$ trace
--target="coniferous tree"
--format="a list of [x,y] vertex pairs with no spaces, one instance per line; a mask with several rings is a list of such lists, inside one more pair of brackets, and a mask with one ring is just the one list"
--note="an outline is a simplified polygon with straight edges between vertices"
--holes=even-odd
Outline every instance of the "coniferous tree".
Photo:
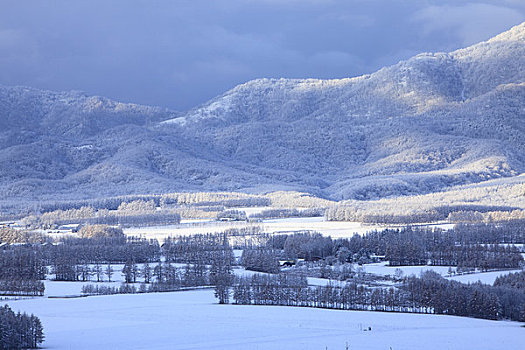
[[143,265],[142,274],[142,275],[144,279],[144,283],[148,283],[148,285],[151,281],[152,274],[152,270],[148,262],[147,262]]
[[132,283],[133,281],[133,264],[129,259],[125,264],[122,270],[122,274],[125,280],[125,283]]
[[108,278],[108,282],[111,282],[111,278],[114,272],[114,270],[111,264],[112,263],[108,263],[106,267],[105,272]]

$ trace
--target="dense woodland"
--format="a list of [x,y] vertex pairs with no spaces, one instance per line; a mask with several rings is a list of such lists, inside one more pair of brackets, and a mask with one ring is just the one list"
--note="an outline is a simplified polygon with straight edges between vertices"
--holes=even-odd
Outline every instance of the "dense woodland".
[[242,265],[248,270],[270,273],[278,273],[280,270],[279,258],[281,255],[281,251],[266,248],[262,248],[258,248],[244,249],[241,258]]
[[14,312],[6,305],[0,308],[0,350],[32,349],[36,349],[43,342],[44,338],[43,328],[40,319],[33,315],[22,314]]
[[520,271],[522,272],[518,272],[500,276],[495,280],[494,285],[494,286],[498,286],[517,289],[525,292],[525,271]]
[[481,224],[459,225],[455,228],[450,230],[432,229],[413,227],[391,230],[377,231],[361,235],[356,234],[348,239],[333,239],[317,233],[307,232],[290,235],[274,235],[268,242],[268,248],[279,249],[283,251],[283,258],[302,258],[308,260],[336,257],[340,262],[355,262],[362,263],[371,262],[371,256],[384,256],[393,266],[414,265],[456,266],[462,269],[469,268],[489,269],[512,268],[520,267],[524,262],[519,249],[511,245],[525,243],[525,232],[521,223],[510,222],[505,224]]

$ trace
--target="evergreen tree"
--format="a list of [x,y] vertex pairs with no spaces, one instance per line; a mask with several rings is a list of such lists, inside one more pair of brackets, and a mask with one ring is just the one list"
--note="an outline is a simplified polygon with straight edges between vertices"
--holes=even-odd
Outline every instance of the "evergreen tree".
[[114,272],[114,270],[111,264],[109,262],[106,267],[106,268],[105,272],[108,278],[108,282],[111,282],[111,278]]

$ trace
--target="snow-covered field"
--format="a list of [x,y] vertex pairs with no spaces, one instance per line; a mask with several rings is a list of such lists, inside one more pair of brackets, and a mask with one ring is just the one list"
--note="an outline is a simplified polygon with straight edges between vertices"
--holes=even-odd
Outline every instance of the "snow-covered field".
[[356,222],[326,221],[324,217],[313,217],[309,218],[295,218],[279,219],[265,220],[263,223],[263,227],[269,232],[275,233],[278,232],[287,232],[305,230],[312,230],[334,238],[345,237],[351,237],[354,233],[363,234],[370,231],[377,230],[383,230],[385,227],[377,225],[369,225]]
[[[518,322],[491,321],[447,316],[348,311],[270,306],[217,305],[212,290],[182,292],[103,296],[72,299],[54,299],[40,298],[8,302],[13,309],[34,313],[40,317],[44,325],[46,338],[43,347],[48,349],[269,349],[305,350],[310,349],[344,349],[347,343],[349,349],[407,350],[412,349],[523,349],[522,342],[525,330]],[[372,331],[362,331],[369,327]]]
[[[474,283],[480,281],[483,283],[492,285],[497,277],[511,273],[523,271],[521,269],[493,271],[489,272],[478,272],[460,275],[456,275],[448,276],[449,266],[406,266],[392,267],[388,266],[388,262],[380,262],[382,263],[363,264],[364,272],[380,275],[388,275],[393,276],[396,270],[398,269],[402,271],[404,276],[408,276],[412,275],[419,276],[422,272],[430,270],[434,271],[447,278],[464,283]],[[450,267],[455,271],[456,267]],[[356,269],[357,265],[355,265]]]
[[[351,237],[354,233],[363,234],[370,231],[377,230],[383,230],[387,228],[397,228],[400,226],[392,225],[382,225],[366,224],[359,222],[331,221],[326,221],[324,217],[306,217],[304,218],[296,218],[266,219],[261,222],[248,223],[243,221],[223,222],[208,218],[196,219],[183,219],[180,224],[174,225],[124,228],[124,233],[131,236],[141,236],[154,239],[162,240],[169,236],[182,236],[195,234],[212,233],[222,232],[231,228],[241,228],[249,226],[257,226],[263,228],[265,232],[272,233],[290,233],[296,231],[312,230],[334,238],[340,238]],[[442,223],[430,223],[418,225],[433,228],[437,228],[448,229],[453,228],[454,224]],[[259,212],[269,207],[255,207],[253,208],[240,208],[240,210],[246,211],[248,215]]]
[[[121,281],[115,282],[78,282],[58,281],[44,280],[45,290],[44,297],[56,297],[77,296],[81,294],[82,286],[90,284],[91,285],[118,287],[123,283]],[[122,279],[119,275],[120,279]]]
[[515,270],[511,270],[495,271],[479,273],[459,275],[456,275],[448,278],[464,283],[474,283],[479,281],[483,283],[492,285],[497,277],[508,274],[522,271],[520,268]]
[[[345,349],[347,343],[351,349],[521,349],[524,329],[516,322],[490,321],[450,316],[348,311],[269,306],[218,305],[211,289],[165,293],[101,296],[93,296],[81,298],[57,298],[55,297],[80,295],[82,285],[97,282],[60,282],[47,280],[45,297],[1,301],[9,304],[14,310],[33,313],[41,318],[45,328],[46,340],[42,347],[49,349],[262,349]],[[480,279],[486,283],[492,283],[496,276],[513,271],[500,271],[451,277],[468,283]],[[418,274],[422,271],[431,269],[443,275],[447,275],[448,267],[408,266],[400,268],[405,275]],[[365,265],[364,270],[369,273],[388,275],[395,273],[396,267],[387,267],[385,262]],[[114,282],[100,282],[116,287],[122,283],[121,264],[115,264]],[[326,285],[330,280],[317,278],[308,278],[310,285]],[[234,269],[236,275],[252,275],[257,273],[238,267]]]
[[436,272],[443,276],[447,275],[449,267],[447,266],[397,266],[399,267],[388,266],[388,262],[377,263],[367,264],[363,265],[364,272],[373,274],[382,275],[388,275],[393,276],[398,269],[402,271],[404,276],[414,275],[418,276],[424,271],[431,270]]
[[288,233],[293,231],[310,230],[316,231],[328,236],[336,238],[341,237],[350,237],[355,233],[362,234],[374,230],[381,230],[386,228],[385,226],[375,225],[368,225],[357,222],[343,222],[327,221],[322,217],[309,217],[307,218],[295,218],[275,219],[265,220],[259,223],[235,222],[221,222],[209,219],[189,220],[184,220],[178,225],[124,228],[124,233],[128,235],[137,236],[143,236],[147,238],[153,238],[161,240],[169,236],[175,236],[205,233],[214,233],[221,232],[231,228],[241,228],[249,226],[259,226],[263,228],[265,232],[274,233]]

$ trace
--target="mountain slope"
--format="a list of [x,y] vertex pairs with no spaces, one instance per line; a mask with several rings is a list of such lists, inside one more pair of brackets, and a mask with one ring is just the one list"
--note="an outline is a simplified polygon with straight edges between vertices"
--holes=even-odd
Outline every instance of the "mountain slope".
[[525,23],[482,43],[450,53],[425,53],[365,76],[341,80],[293,79],[261,79],[242,84],[205,104],[185,113],[178,113],[157,108],[118,103],[99,97],[90,97],[77,93],[56,93],[24,88],[0,87],[0,194],[9,198],[64,196],[86,197],[115,194],[193,190],[246,190],[293,189],[309,191],[338,199],[345,198],[367,199],[406,194],[428,193],[456,185],[481,182],[493,178],[514,176],[525,172]]

